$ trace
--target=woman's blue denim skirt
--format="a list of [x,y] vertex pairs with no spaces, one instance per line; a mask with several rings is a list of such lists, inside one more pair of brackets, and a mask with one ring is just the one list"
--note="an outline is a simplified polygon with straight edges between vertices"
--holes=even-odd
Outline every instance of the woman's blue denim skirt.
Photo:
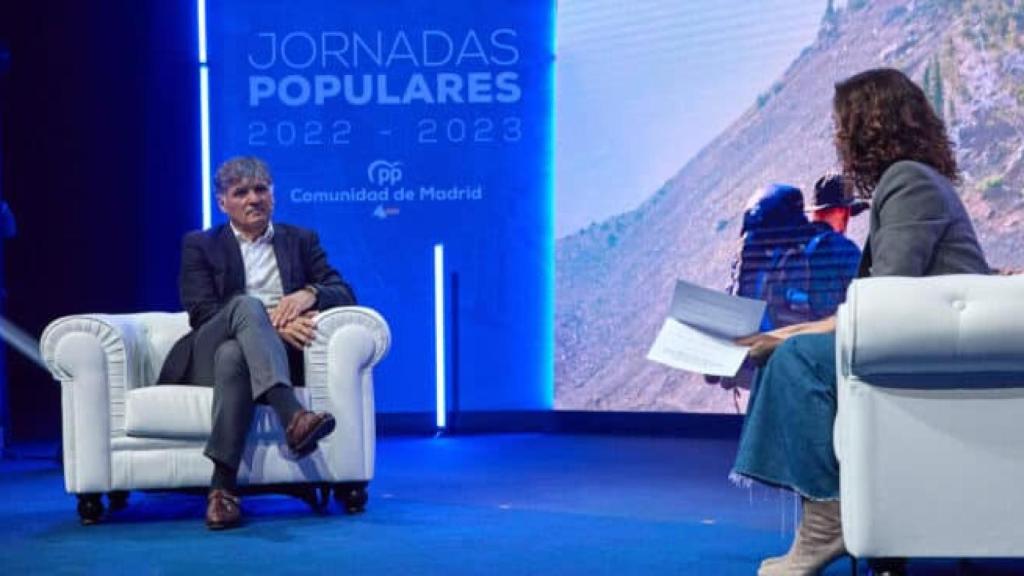
[[759,373],[752,389],[734,468],[733,474],[772,485],[790,489],[811,500],[835,500],[839,498],[839,466],[833,449],[833,427],[836,415],[836,378],[835,333],[792,336],[779,346]]

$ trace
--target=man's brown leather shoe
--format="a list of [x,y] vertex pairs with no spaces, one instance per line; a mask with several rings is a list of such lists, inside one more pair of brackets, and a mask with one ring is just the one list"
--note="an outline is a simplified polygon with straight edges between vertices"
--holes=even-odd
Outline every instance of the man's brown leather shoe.
[[241,524],[241,518],[240,499],[235,495],[223,489],[212,489],[208,495],[208,505],[206,513],[206,526],[212,530],[221,530],[236,527]]
[[286,429],[286,440],[289,447],[297,457],[302,457],[308,455],[316,449],[318,441],[333,432],[335,425],[335,419],[330,413],[324,412],[317,413],[307,410],[303,410],[296,413],[292,418]]

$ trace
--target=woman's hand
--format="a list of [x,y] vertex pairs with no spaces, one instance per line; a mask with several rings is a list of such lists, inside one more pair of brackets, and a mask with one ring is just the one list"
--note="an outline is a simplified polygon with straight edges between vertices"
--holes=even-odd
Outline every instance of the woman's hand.
[[819,320],[796,324],[773,330],[769,332],[758,333],[735,340],[736,344],[750,347],[748,354],[748,359],[758,365],[764,365],[777,347],[789,337],[801,334],[814,334],[834,332],[836,324],[835,315]]
[[741,338],[736,340],[735,343],[740,345],[749,347],[748,358],[759,366],[763,366],[774,351],[786,338],[780,337],[769,332],[755,334]]

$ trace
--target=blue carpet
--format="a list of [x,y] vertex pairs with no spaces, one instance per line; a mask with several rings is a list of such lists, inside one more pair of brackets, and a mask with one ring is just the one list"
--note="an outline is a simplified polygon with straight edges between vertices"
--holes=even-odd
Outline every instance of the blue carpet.
[[[74,497],[64,494],[60,466],[43,460],[5,460],[0,463],[0,574],[183,574],[290,573],[458,575],[599,575],[666,574],[751,575],[763,557],[784,552],[791,538],[795,503],[792,497],[770,489],[737,489],[725,479],[736,446],[733,441],[536,435],[505,435],[429,439],[387,438],[379,441],[377,478],[370,484],[370,501],[365,515],[346,516],[334,505],[326,515],[318,515],[297,499],[281,496],[255,496],[244,499],[247,524],[238,530],[210,534],[201,523],[206,500],[201,496],[176,493],[132,493],[128,508],[91,527],[79,526]],[[962,564],[946,561],[914,561],[911,574],[1024,574],[1024,563],[991,561]],[[849,574],[849,562],[841,559],[828,568],[827,575]]]

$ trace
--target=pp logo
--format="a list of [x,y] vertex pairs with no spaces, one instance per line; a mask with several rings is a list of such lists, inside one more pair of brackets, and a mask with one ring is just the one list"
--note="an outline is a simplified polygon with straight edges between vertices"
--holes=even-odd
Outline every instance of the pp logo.
[[402,180],[403,174],[400,161],[391,162],[383,160],[375,160],[368,165],[367,172],[368,179],[371,183],[380,186],[386,186],[396,184]]

